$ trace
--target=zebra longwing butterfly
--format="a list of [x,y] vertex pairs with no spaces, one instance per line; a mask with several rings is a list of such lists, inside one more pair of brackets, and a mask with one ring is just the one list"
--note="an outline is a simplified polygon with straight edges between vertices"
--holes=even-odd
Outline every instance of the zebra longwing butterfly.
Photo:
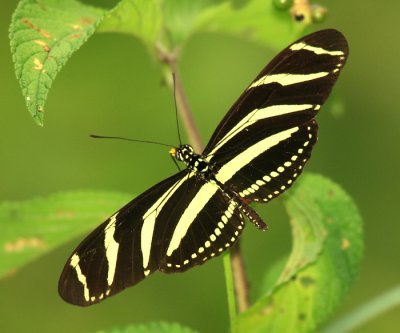
[[196,154],[188,144],[170,150],[171,156],[187,165],[186,169],[157,184],[137,197],[114,214],[84,239],[67,261],[59,281],[59,293],[66,302],[82,306],[91,305],[134,285],[157,270],[167,273],[182,272],[217,256],[235,244],[244,227],[244,216],[261,229],[265,229],[266,225],[259,216],[247,203],[253,202],[268,202],[289,188],[300,174],[317,139],[317,124],[314,118],[329,94],[348,56],[348,45],[343,35],[338,31],[329,29],[316,32],[298,40],[278,54],[261,72],[233,105],[218,126],[202,154]]

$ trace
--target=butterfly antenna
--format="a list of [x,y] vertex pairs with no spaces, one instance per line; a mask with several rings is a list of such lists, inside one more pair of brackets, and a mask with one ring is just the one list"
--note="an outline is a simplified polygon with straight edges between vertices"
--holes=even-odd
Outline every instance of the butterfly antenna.
[[140,140],[127,138],[123,137],[111,136],[105,136],[95,135],[91,134],[90,136],[91,138],[110,139],[115,139],[129,141],[143,143],[147,143],[165,146],[172,148],[176,147],[173,145],[158,142],[146,140]]
[[179,120],[177,103],[176,94],[176,77],[175,73],[172,73],[173,81],[173,88],[174,96],[175,110],[176,124],[178,136],[180,147],[182,144],[180,132]]

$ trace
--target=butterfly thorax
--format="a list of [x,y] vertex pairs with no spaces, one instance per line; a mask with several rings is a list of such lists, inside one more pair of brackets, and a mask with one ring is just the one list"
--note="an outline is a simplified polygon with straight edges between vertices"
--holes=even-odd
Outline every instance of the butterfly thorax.
[[205,174],[209,172],[210,168],[209,164],[203,157],[203,156],[195,153],[193,147],[187,144],[183,144],[178,148],[174,148],[170,150],[170,154],[177,160],[182,162],[191,170],[195,172]]

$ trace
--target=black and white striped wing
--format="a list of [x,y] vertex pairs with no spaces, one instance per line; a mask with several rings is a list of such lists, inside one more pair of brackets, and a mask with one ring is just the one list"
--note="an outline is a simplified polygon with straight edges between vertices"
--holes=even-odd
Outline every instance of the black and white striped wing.
[[209,162],[214,163],[219,169],[215,177],[228,188],[234,189],[240,196],[250,200],[266,202],[290,187],[293,181],[300,173],[310,154],[317,135],[317,125],[314,118],[321,106],[327,98],[343,67],[348,55],[348,45],[343,35],[338,31],[330,29],[317,32],[300,39],[278,54],[259,74],[228,112],[217,128],[203,153]]
[[156,270],[167,272],[180,272],[199,264],[218,255],[226,248],[233,245],[243,229],[243,218],[235,203],[231,203],[216,185],[202,181],[192,173],[182,171],[151,188],[125,206],[93,231],[75,250],[64,267],[59,283],[59,292],[62,298],[70,303],[83,306],[91,305],[134,285]]
[[167,272],[181,272],[219,255],[225,249],[233,245],[240,235],[244,225],[242,201],[232,197],[238,195],[242,198],[257,201],[268,201],[282,192],[292,184],[310,155],[312,147],[316,140],[317,126],[314,117],[329,94],[347,58],[348,50],[346,41],[340,33],[334,30],[325,30],[310,35],[296,42],[280,53],[257,77],[233,106],[217,128],[202,155],[210,164],[211,175],[206,176],[194,171],[185,170],[152,187],[121,209],[92,232],[76,249],[66,263],[59,282],[59,294],[69,303],[85,306],[97,303],[103,299],[139,282],[156,270]]
[[238,207],[238,201],[232,200],[213,182],[206,182],[194,175],[187,183],[188,189],[183,191],[178,206],[171,200],[171,210],[167,209],[159,214],[160,226],[156,228],[155,237],[161,244],[160,270],[167,272],[180,272],[201,264],[210,259],[219,255],[226,249],[235,244],[244,227],[244,219]]
[[59,280],[59,293],[63,299],[70,303],[83,306],[97,303],[103,299],[139,282],[158,268],[158,258],[149,257],[152,244],[151,232],[158,213],[179,188],[187,180],[187,172],[181,172],[167,179],[148,190],[122,208],[87,236],[75,250],[67,262]]

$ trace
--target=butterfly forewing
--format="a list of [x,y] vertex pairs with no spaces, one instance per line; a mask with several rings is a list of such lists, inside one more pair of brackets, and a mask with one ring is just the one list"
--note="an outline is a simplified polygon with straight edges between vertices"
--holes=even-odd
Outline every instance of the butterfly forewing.
[[[298,40],[277,55],[259,74],[234,104],[223,119],[215,131],[203,153],[217,163],[219,155],[225,152],[234,156],[236,151],[243,149],[242,145],[235,144],[232,140],[238,137],[237,143],[249,133],[258,130],[266,134],[272,127],[287,128],[307,122],[314,117],[328,96],[347,58],[348,52],[347,42],[342,34],[338,31],[329,29],[317,32]],[[260,121],[262,126],[254,127]]]
[[170,198],[174,197],[177,191],[184,187],[189,178],[187,172],[183,171],[154,186],[126,205],[97,228],[78,246],[66,264],[59,281],[59,292],[62,298],[70,303],[84,306],[99,302],[103,299],[137,283],[158,268],[159,258],[157,254],[161,244],[152,237],[158,214],[163,211],[166,205],[170,204]]
[[[348,52],[347,42],[341,33],[335,30],[325,30],[310,35],[295,42],[275,57],[259,74],[228,112],[214,133],[203,153],[211,163],[222,167],[222,175],[216,174],[217,179],[246,199],[265,202],[275,197],[291,186],[311,154],[312,146],[316,142],[317,126],[313,119],[328,96],[347,58]],[[225,175],[230,164],[229,177]],[[241,154],[244,158],[240,159]]]

